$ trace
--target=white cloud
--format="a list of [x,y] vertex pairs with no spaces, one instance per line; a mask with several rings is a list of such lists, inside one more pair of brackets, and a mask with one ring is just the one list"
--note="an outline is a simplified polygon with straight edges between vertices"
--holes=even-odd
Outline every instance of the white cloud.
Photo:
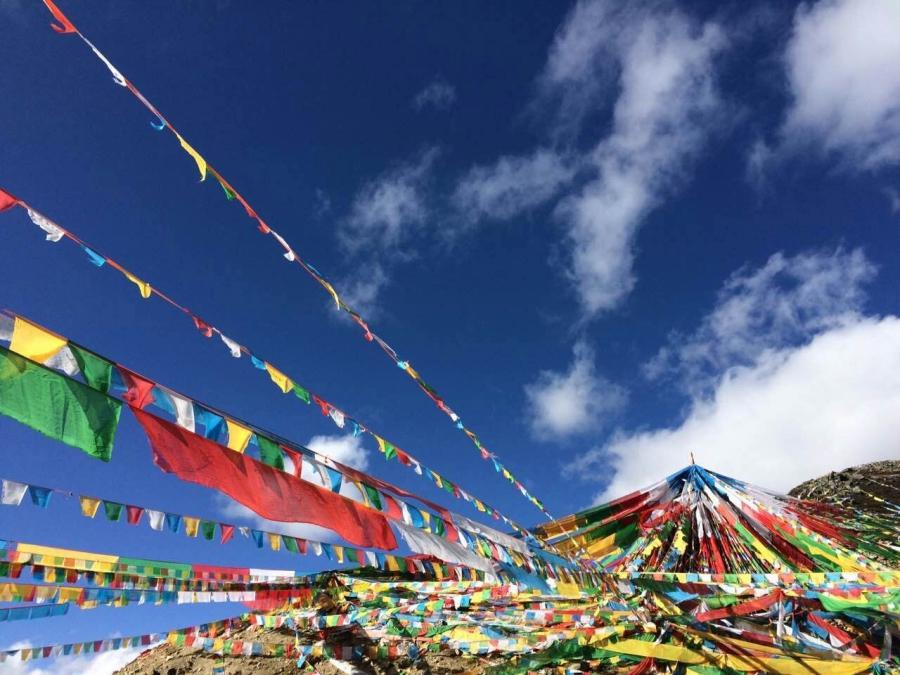
[[426,107],[432,107],[437,110],[447,110],[452,106],[456,99],[456,90],[454,86],[442,79],[438,78],[430,83],[420,91],[416,95],[413,99],[412,106],[416,111],[420,111]]
[[406,241],[417,228],[423,224],[429,213],[426,196],[426,187],[439,152],[435,146],[423,151],[410,161],[397,165],[363,186],[355,197],[349,216],[340,226],[338,234],[343,245],[353,253],[366,249],[393,250]]
[[689,463],[690,452],[705,467],[782,492],[804,480],[856,464],[895,457],[900,437],[900,319],[892,316],[881,319],[865,318],[828,330],[800,348],[766,352],[753,366],[733,369],[724,376],[710,399],[696,400],[687,418],[676,427],[618,435],[606,447],[592,450],[567,466],[568,475],[603,475],[615,469],[614,478],[596,500],[607,500],[651,483]]
[[823,251],[802,253],[791,257],[778,252],[758,269],[743,268],[732,274],[719,292],[715,308],[702,321],[697,329],[689,335],[671,334],[668,343],[645,367],[645,373],[651,380],[671,375],[677,378],[682,388],[695,395],[707,394],[716,384],[719,376],[729,368],[753,365],[765,351],[793,346],[808,340],[821,331],[857,319],[865,299],[864,285],[874,279],[876,268],[859,249],[847,252],[840,248],[830,253]]
[[360,437],[349,435],[338,436],[318,435],[311,438],[306,445],[309,449],[333,459],[338,462],[363,471],[368,467],[370,453],[362,445]]
[[[143,651],[150,647],[143,646],[82,656],[63,656],[52,659],[44,659],[22,663],[19,659],[8,659],[0,669],[4,674],[13,675],[110,675],[135,659]],[[31,646],[27,643],[20,643],[9,648],[18,649]]]
[[573,361],[567,372],[542,371],[535,382],[525,387],[528,404],[531,429],[536,437],[547,440],[598,430],[610,418],[621,411],[627,400],[627,392],[621,387],[611,383],[596,373],[594,353],[584,341],[578,341],[573,350]]
[[785,56],[788,83],[792,100],[781,134],[783,149],[816,148],[836,155],[846,165],[861,169],[875,169],[900,162],[900,54],[900,3],[887,0],[821,0],[814,4],[803,4],[798,8]]
[[577,169],[574,162],[551,149],[541,148],[528,156],[502,156],[494,165],[473,167],[460,179],[452,196],[454,207],[464,221],[472,223],[483,218],[508,219],[542,204],[556,196],[574,177]]
[[377,301],[381,292],[390,280],[382,264],[376,261],[372,261],[357,266],[352,274],[345,278],[340,285],[340,294],[343,301],[368,319],[372,319],[380,315],[380,308]]
[[578,294],[584,314],[589,317],[618,306],[634,287],[633,259],[636,233],[649,213],[683,181],[719,119],[722,104],[715,82],[715,63],[726,43],[722,30],[712,22],[700,26],[676,10],[654,12],[609,10],[610,4],[599,1],[579,4],[559,33],[545,76],[562,88],[563,108],[580,105],[585,96],[592,97],[591,88],[583,86],[586,77],[596,77],[596,69],[588,66],[597,58],[618,64],[620,92],[613,111],[612,130],[600,141],[589,158],[596,170],[596,178],[562,203],[558,212],[567,224],[573,260],[569,274]]

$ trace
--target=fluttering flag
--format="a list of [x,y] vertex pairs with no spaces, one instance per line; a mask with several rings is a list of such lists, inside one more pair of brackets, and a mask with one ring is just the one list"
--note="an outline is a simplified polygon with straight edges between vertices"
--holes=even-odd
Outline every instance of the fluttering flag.
[[121,397],[130,405],[140,408],[144,408],[155,401],[153,391],[155,387],[155,383],[122,366],[118,366],[119,373],[126,387],[126,391]]
[[240,345],[223,334],[219,333],[220,337],[222,341],[226,346],[231,354],[233,358],[240,358],[241,352]]
[[58,33],[64,34],[69,33],[77,33],[78,32],[74,26],[58,8],[52,0],[43,0],[45,5],[53,15],[56,20],[59,21],[59,25],[51,23],[51,27]]
[[17,199],[3,189],[0,189],[0,212],[5,211],[13,207],[19,203]]
[[33,223],[39,226],[46,234],[46,241],[59,242],[65,234],[65,231],[57,225],[39,213],[29,208],[27,212]]
[[102,256],[90,248],[86,246],[82,245],[82,248],[89,259],[89,261],[97,267],[102,267],[106,264],[106,259]]
[[29,485],[9,480],[2,480],[2,491],[0,491],[0,504],[7,505],[18,506],[21,502]]
[[292,381],[283,373],[267,362],[265,364],[265,368],[268,372],[272,381],[283,393],[287,393],[291,391],[293,387]]
[[303,522],[322,526],[334,531],[355,545],[390,550],[396,548],[396,540],[386,518],[381,514],[358,504],[347,498],[267,465],[243,454],[238,453],[137,408],[131,409],[145,431],[153,451],[155,464],[163,471],[174,474],[183,480],[219,490],[265,518],[288,522]]
[[165,523],[165,518],[166,514],[162,511],[147,509],[146,512],[151,529],[158,531],[162,531]]
[[206,180],[207,174],[207,163],[203,157],[179,134],[176,131],[175,134],[178,139],[181,146],[195,161],[201,177],[201,182]]
[[141,297],[145,299],[149,298],[152,293],[152,288],[150,284],[140,279],[128,271],[122,270],[122,272],[126,278],[138,287]]
[[234,532],[234,525],[228,524],[220,524],[221,538],[221,543],[224,544],[231,540],[233,536]]
[[126,505],[126,515],[128,524],[133,525],[138,525],[145,510],[141,507],[132,505]]
[[10,350],[39,363],[44,363],[54,356],[67,345],[67,341],[59,336],[16,316],[14,320],[14,326],[12,338],[10,345]]
[[107,519],[114,522],[118,522],[121,518],[121,516],[124,505],[120,503],[104,500],[103,503],[104,511]]
[[84,517],[94,518],[98,510],[102,500],[96,498],[85,496],[79,497],[81,512]]
[[253,432],[246,427],[230,419],[225,419],[228,431],[228,440],[227,447],[239,453],[243,453],[246,449]]
[[49,370],[0,346],[0,412],[50,437],[61,441],[103,461],[109,461],[121,411],[121,403],[85,385]]
[[87,384],[94,389],[104,393],[108,392],[111,385],[113,364],[105,359],[73,343],[69,343],[69,347],[77,363],[82,376]]
[[185,532],[188,536],[193,538],[197,536],[199,528],[200,520],[199,518],[184,516],[183,519],[185,526]]

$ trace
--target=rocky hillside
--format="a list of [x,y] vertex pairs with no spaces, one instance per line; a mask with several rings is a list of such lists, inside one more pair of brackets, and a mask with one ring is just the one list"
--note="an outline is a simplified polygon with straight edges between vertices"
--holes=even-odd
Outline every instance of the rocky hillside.
[[793,488],[789,494],[794,497],[862,510],[873,515],[898,517],[897,505],[900,505],[900,460],[892,460],[872,463],[849,468],[807,481]]

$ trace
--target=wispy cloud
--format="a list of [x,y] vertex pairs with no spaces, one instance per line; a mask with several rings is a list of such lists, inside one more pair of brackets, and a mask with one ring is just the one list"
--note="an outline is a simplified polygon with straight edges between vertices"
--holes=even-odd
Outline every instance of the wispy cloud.
[[463,223],[470,224],[485,219],[505,220],[537,207],[557,196],[562,189],[570,183],[577,171],[577,162],[550,148],[539,148],[533,154],[526,156],[502,156],[493,165],[474,166],[460,178],[451,199],[455,209]]
[[583,340],[574,345],[572,363],[565,372],[542,371],[534,382],[526,386],[525,391],[528,402],[530,426],[533,434],[541,440],[558,440],[578,434],[597,431],[623,410],[628,397],[625,389],[608,381],[596,372],[594,352]]
[[415,95],[412,101],[412,106],[416,111],[420,111],[428,107],[441,111],[449,109],[456,102],[456,90],[454,86],[442,78],[438,78],[431,82]]
[[609,442],[580,455],[564,467],[564,476],[587,478],[605,486],[597,494],[598,501],[613,497],[651,482],[689,462],[691,452],[704,466],[782,490],[813,476],[850,465],[894,456],[900,425],[900,318],[864,317],[860,312],[864,299],[862,287],[875,273],[874,268],[859,251],[831,253],[807,253],[790,257],[778,254],[757,270],[741,269],[725,283],[716,305],[691,335],[673,337],[654,363],[657,373],[677,376],[692,396],[686,417],[674,426],[640,431],[618,431]]
[[667,343],[644,367],[645,374],[650,380],[673,377],[684,391],[699,396],[712,390],[721,374],[733,368],[752,366],[764,352],[800,345],[822,331],[858,319],[866,298],[864,286],[876,276],[876,268],[859,249],[848,251],[839,248],[831,252],[817,251],[788,256],[780,252],[771,256],[765,264],[757,269],[743,268],[734,273],[719,291],[716,305],[691,334],[671,334]]
[[382,250],[395,249],[410,238],[414,231],[423,224],[429,213],[426,188],[439,153],[438,147],[428,147],[408,161],[397,164],[376,178],[364,184],[355,197],[348,217],[341,223],[338,233],[341,243],[352,253],[374,248]]
[[371,317],[379,313],[378,296],[389,283],[393,266],[398,262],[412,259],[417,255],[416,242],[427,219],[432,216],[431,197],[429,188],[435,164],[440,154],[439,147],[432,146],[426,148],[408,160],[397,164],[363,185],[355,196],[347,216],[338,223],[337,235],[340,243],[348,254],[352,269],[338,285],[347,303]]
[[714,23],[699,24],[677,10],[623,10],[600,0],[578,5],[560,31],[544,76],[546,92],[558,91],[562,110],[589,106],[597,95],[588,82],[598,78],[597,71],[613,64],[618,73],[619,94],[614,105],[611,132],[600,140],[588,157],[596,176],[560,204],[558,214],[567,227],[571,253],[569,276],[577,292],[584,315],[590,317],[619,306],[635,286],[634,245],[637,232],[651,211],[687,179],[691,168],[719,120],[723,104],[716,83],[716,61],[727,42],[721,29]]
[[[725,106],[716,83],[717,62],[728,44],[723,31],[715,22],[700,23],[665,2],[643,7],[604,0],[583,0],[575,5],[557,32],[544,68],[537,78],[537,95],[530,108],[548,120],[545,130],[547,140],[530,153],[500,157],[494,163],[471,168],[458,179],[452,202],[466,225],[482,219],[507,219],[558,199],[555,214],[564,227],[569,260],[563,271],[571,282],[586,320],[619,306],[635,286],[634,262],[636,234],[650,213],[688,179],[694,163],[722,119]],[[597,138],[595,129],[609,130]]]
[[[769,153],[769,161],[802,151],[818,153],[834,157],[844,169],[873,170],[900,163],[900,68],[900,43],[897,28],[900,23],[900,3],[877,0],[822,0],[814,4],[801,4],[794,17],[793,30],[787,45],[784,58],[788,91],[791,101],[776,141]],[[755,161],[762,155],[757,149]]]

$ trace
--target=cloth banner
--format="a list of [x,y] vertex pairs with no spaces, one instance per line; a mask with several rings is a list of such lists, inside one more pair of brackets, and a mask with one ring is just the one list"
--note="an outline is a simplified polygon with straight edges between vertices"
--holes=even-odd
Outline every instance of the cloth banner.
[[394,550],[397,545],[396,538],[382,514],[358,505],[351,500],[229,449],[137,408],[132,407],[132,411],[144,429],[153,450],[154,461],[159,468],[182,479],[221,491],[265,518],[285,522],[298,522],[314,524],[333,530],[349,542],[359,546]]
[[42,367],[0,346],[0,412],[50,437],[77,448],[102,461],[109,461],[121,411],[121,403],[83,384]]

